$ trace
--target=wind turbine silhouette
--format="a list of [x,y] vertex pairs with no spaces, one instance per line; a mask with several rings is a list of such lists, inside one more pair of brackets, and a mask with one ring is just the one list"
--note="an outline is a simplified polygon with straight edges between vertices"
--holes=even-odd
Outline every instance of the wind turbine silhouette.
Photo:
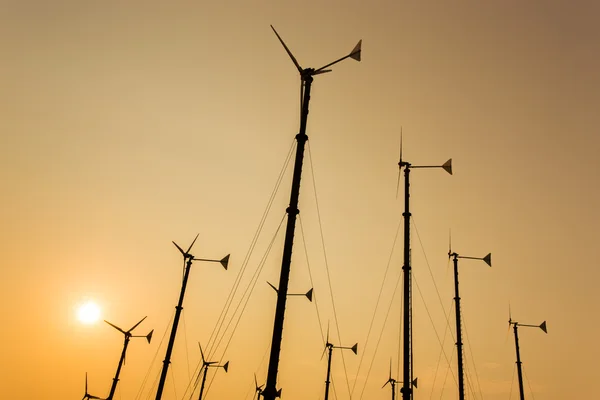
[[260,397],[262,393],[262,388],[264,385],[264,384],[259,386],[257,382],[256,374],[254,374],[255,388],[256,396],[256,400],[260,400]]
[[[396,383],[402,383],[402,382],[395,380],[397,379],[392,378],[391,369],[392,371],[392,361],[390,358],[390,363],[389,376],[388,381],[386,381],[382,388],[389,384],[391,385],[392,396],[392,400],[395,400],[396,391],[395,387]],[[417,382],[418,378],[415,378],[412,382],[412,386],[416,387],[417,389]]]
[[284,244],[276,307],[266,383],[265,389],[262,393],[264,400],[274,400],[280,392],[277,388],[277,378],[281,347],[283,327],[287,297],[296,220],[299,210],[298,206],[299,202],[300,185],[305,147],[308,138],[306,131],[308,117],[311,88],[314,76],[332,71],[328,68],[348,58],[360,61],[361,57],[361,40],[351,52],[344,56],[317,69],[311,68],[302,68],[288,47],[272,25],[272,29],[300,74],[301,83],[300,88],[300,128],[296,138],[297,143],[289,205],[286,210],[288,216]]
[[203,376],[199,396],[199,400],[202,400],[203,393],[206,379],[207,373],[209,367],[217,367],[215,368],[222,367],[227,373],[228,369],[229,361],[228,361],[223,365],[213,365],[218,363],[215,361],[206,361],[201,347],[200,343],[198,343],[200,350],[203,364],[200,371],[197,380],[203,372]]
[[329,327],[328,325],[326,342],[321,359],[327,350],[328,354],[328,362],[326,382],[325,391],[325,395],[324,400],[328,400],[329,394],[330,376],[331,370],[331,366],[332,352],[334,348],[343,349],[348,349],[352,351],[356,356],[357,350],[358,343],[357,343],[350,347],[336,346],[329,342]]
[[516,360],[517,367],[519,384],[520,396],[520,400],[524,400],[524,390],[522,372],[522,368],[521,364],[519,344],[518,333],[518,326],[527,327],[531,327],[540,328],[543,332],[547,334],[547,330],[546,321],[543,321],[540,325],[536,325],[522,324],[512,320],[510,312],[510,305],[509,307],[509,330],[511,325],[512,325],[514,329],[514,333],[516,350],[516,354],[517,362]]
[[150,345],[153,333],[153,329],[146,335],[132,335],[132,331],[148,317],[144,317],[137,323],[131,328],[127,331],[125,331],[119,327],[105,320],[104,320],[107,324],[111,326],[120,332],[124,334],[124,343],[123,348],[119,362],[117,368],[115,376],[112,383],[109,395],[106,400],[112,400],[118,383],[121,369],[125,362],[127,348],[130,340],[133,337],[145,337]]
[[106,400],[96,396],[90,394],[89,395],[88,390],[87,373],[86,371],[85,378],[85,393],[82,399],[83,400],[91,399]]
[[165,356],[155,399],[157,400],[161,400],[162,396],[172,353],[175,339],[178,327],[179,320],[183,309],[183,302],[188,279],[192,264],[193,261],[217,262],[221,264],[226,271],[230,255],[229,254],[219,260],[195,258],[190,252],[190,251],[198,237],[198,233],[195,238],[187,250],[185,251],[173,241],[173,243],[181,253],[183,256],[183,279],[179,298],[175,314],[168,344]]

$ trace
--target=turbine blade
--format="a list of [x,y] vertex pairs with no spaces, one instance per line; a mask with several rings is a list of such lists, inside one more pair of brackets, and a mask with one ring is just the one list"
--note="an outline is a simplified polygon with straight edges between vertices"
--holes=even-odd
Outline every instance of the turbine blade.
[[390,361],[389,376],[388,383],[392,378],[391,374],[392,366],[392,359],[390,356]]
[[449,253],[448,251],[449,258],[452,253],[451,248],[451,227],[449,230]]
[[357,44],[349,55],[350,57],[351,58],[355,60],[360,62],[361,60],[361,56],[362,38]]
[[128,333],[122,330],[122,329],[115,325],[111,323],[106,320],[103,321],[105,322],[122,333],[125,334],[126,334]]
[[330,69],[325,69],[323,70],[319,70],[314,72],[312,75],[316,75],[325,73],[332,72],[332,70]]
[[185,256],[186,253],[185,252],[176,242],[172,241],[172,242],[177,248],[181,253],[181,254]]
[[192,250],[191,249],[195,243],[195,242],[197,239],[199,235],[199,233],[198,233],[186,252],[186,254],[190,254],[188,253]]
[[256,375],[254,372],[254,375],[255,387],[257,391],[259,388],[258,383],[257,385],[257,380]]
[[132,331],[148,317],[146,316],[143,318],[129,330],[126,332],[129,333]]
[[203,363],[206,364],[206,363],[203,353],[200,342],[198,342],[198,343],[200,350]]
[[399,155],[400,153],[398,166],[399,166],[397,183],[396,198],[397,199],[398,197],[400,181],[401,176],[402,160],[402,145],[403,141],[402,134],[402,125],[401,128],[400,147]]
[[491,267],[492,266],[491,263],[491,253],[490,253],[484,257],[483,260],[487,265]]
[[226,271],[228,267],[229,257],[230,259],[230,254],[229,254],[224,257],[224,258],[219,261],[222,266],[223,266]]
[[303,71],[296,59],[291,52],[278,33],[272,25],[270,25],[272,29],[276,35],[286,51],[291,59],[298,70],[301,75]]
[[451,175],[453,174],[452,171],[452,159],[447,160],[442,166],[443,169]]
[[390,380],[386,381],[386,383],[380,388],[383,388],[388,385],[389,382],[390,384]]
[[274,285],[267,281],[268,285],[273,288],[273,289],[277,294],[278,292],[278,291],[276,287]]

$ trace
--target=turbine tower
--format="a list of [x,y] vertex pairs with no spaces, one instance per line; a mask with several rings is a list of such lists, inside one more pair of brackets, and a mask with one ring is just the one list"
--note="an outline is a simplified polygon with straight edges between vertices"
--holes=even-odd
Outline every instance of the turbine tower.
[[519,384],[520,396],[520,400],[524,400],[524,391],[521,362],[520,355],[519,343],[518,334],[518,326],[527,327],[531,327],[540,328],[543,332],[547,334],[547,330],[546,321],[543,321],[540,325],[536,325],[522,324],[512,320],[509,309],[509,330],[511,325],[513,326],[514,332],[516,350],[516,354],[517,362],[516,360],[517,367]]
[[482,258],[461,256],[455,252],[453,252],[449,248],[448,256],[453,259],[454,271],[455,300],[456,322],[457,341],[456,343],[457,349],[459,388],[459,400],[465,400],[464,381],[463,363],[462,340],[461,317],[458,275],[458,258],[465,259],[483,260],[491,268],[491,253]]
[[298,202],[305,144],[308,138],[306,134],[306,128],[309,109],[311,86],[315,75],[330,72],[328,68],[348,58],[360,61],[361,57],[361,40],[349,54],[318,69],[308,68],[302,68],[273,26],[271,27],[298,71],[301,79],[300,96],[301,104],[300,129],[296,137],[297,144],[289,206],[286,211],[288,216],[284,244],[279,284],[273,330],[266,386],[262,393],[264,400],[274,400],[280,391],[276,388],[284,318],[287,295],[295,227],[297,214],[299,213]]
[[[404,196],[404,201],[405,209],[403,213],[404,223],[404,235],[403,272],[403,376],[401,392],[403,400],[411,400],[413,391],[412,388],[413,377],[412,364],[412,301],[411,286],[412,279],[411,274],[410,251],[410,219],[411,215],[409,206],[410,170],[416,168],[442,168],[452,176],[452,158],[441,165],[414,165],[402,159],[402,138],[401,136],[400,149],[400,158],[398,165],[401,171],[404,167],[404,187],[405,191]],[[400,175],[398,177],[398,186],[399,188]]]
[[127,349],[129,342],[132,337],[145,337],[150,345],[153,332],[153,330],[146,335],[137,336],[130,333],[148,317],[144,317],[130,329],[126,332],[117,326],[105,320],[106,323],[114,328],[120,332],[124,334],[124,343],[123,348],[119,362],[117,368],[115,376],[112,383],[109,395],[106,400],[112,400],[117,387],[118,382],[121,369],[125,362],[125,358]]
[[195,258],[190,252],[193,245],[198,237],[198,234],[187,250],[185,251],[178,245],[174,241],[173,243],[183,256],[184,268],[182,285],[170,335],[165,357],[162,368],[156,396],[156,400],[161,400],[169,366],[174,343],[177,331],[179,321],[183,307],[183,301],[191,267],[193,261],[219,262],[226,271],[230,255],[229,254],[220,260],[206,259]]

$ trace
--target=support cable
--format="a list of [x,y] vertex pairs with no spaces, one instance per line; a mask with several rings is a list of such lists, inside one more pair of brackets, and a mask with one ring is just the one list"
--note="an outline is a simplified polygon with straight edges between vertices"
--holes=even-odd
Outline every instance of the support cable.
[[[314,169],[312,159],[312,152],[310,148],[310,141],[307,141],[308,153],[314,192],[318,222],[320,232],[324,258],[328,281],[328,283],[331,299],[335,323],[338,336],[338,340],[342,343],[339,324],[334,298],[329,267],[324,238],[317,193],[316,186],[316,182],[314,174]],[[344,352],[341,352],[342,360],[348,393],[351,400],[352,394],[350,388],[348,377],[347,369],[345,361]]]
[[[296,143],[295,138],[291,145],[268,201],[258,226],[239,271],[236,277],[232,288],[210,336],[208,341],[207,352],[209,356],[213,355],[216,350],[214,343],[221,332],[227,316],[250,259],[264,225],[277,193],[286,170],[289,165]],[[227,330],[228,324],[222,334]],[[234,318],[232,316],[229,323]]]

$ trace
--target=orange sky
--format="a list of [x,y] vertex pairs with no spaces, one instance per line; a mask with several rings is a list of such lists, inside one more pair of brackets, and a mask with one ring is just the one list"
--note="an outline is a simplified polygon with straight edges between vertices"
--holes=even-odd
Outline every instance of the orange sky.
[[[399,299],[392,300],[394,282],[401,270],[401,241],[396,245],[371,338],[365,341],[403,205],[395,197],[400,126],[404,133],[404,158],[415,164],[440,164],[453,157],[454,176],[435,170],[414,170],[411,182],[414,274],[423,297],[414,292],[415,375],[420,379],[415,398],[457,399],[456,386],[443,361],[435,377],[440,350],[427,309],[440,336],[444,331],[445,319],[430,275],[434,276],[446,309],[452,305],[452,277],[447,258],[449,228],[455,252],[476,257],[493,252],[493,268],[467,261],[460,263],[462,308],[470,345],[464,349],[475,364],[483,398],[497,400],[517,396],[513,334],[507,335],[508,304],[516,320],[535,324],[547,319],[549,333],[520,329],[521,354],[527,378],[525,396],[548,399],[591,398],[599,354],[600,325],[594,315],[600,300],[593,254],[600,233],[598,173],[600,86],[600,4],[594,1],[386,2],[242,2],[111,2],[3,1],[0,16],[0,176],[2,182],[0,216],[0,307],[3,323],[0,339],[0,399],[69,399],[82,397],[86,370],[92,395],[107,396],[122,345],[122,335],[103,323],[86,326],[76,320],[76,305],[90,298],[102,307],[102,317],[126,329],[147,315],[137,334],[156,329],[152,344],[131,340],[116,399],[155,398],[152,386],[164,356],[164,345],[181,284],[181,258],[171,239],[186,247],[199,232],[194,254],[209,259],[232,253],[228,272],[213,264],[194,264],[164,399],[181,399],[199,357],[197,342],[207,342],[242,263],[299,123],[299,76],[268,25],[274,24],[303,67],[319,67],[348,53],[363,38],[362,63],[346,60],[331,73],[315,77],[308,127],[312,164],[307,156],[300,203],[305,242],[298,227],[289,291],[304,292],[311,286],[304,246],[308,254],[323,328],[334,321],[321,243],[312,177],[314,171],[326,251],[343,345],[359,344],[359,356],[343,354],[349,381],[347,386],[340,352],[334,355],[335,398],[362,398],[373,400],[390,398],[389,390],[380,388],[388,376],[389,358],[397,368]],[[251,399],[254,373],[265,380],[276,296],[264,281],[278,282],[283,238],[279,233],[223,360],[231,361],[229,374],[218,373],[206,399]],[[326,367],[315,303],[292,297],[288,302],[278,382],[287,400],[322,398]],[[243,287],[257,268],[288,203],[291,175],[288,170],[250,262]],[[454,346],[447,337],[444,348],[449,358]],[[383,317],[391,301],[390,318],[383,328]],[[383,332],[376,355],[374,349],[378,332]]]

